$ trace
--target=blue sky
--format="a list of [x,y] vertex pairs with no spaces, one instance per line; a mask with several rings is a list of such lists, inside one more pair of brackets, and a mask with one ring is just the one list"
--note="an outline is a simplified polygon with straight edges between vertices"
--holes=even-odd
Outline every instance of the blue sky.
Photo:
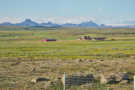
[[135,0],[0,0],[0,22],[9,21],[15,22],[20,21],[26,18],[30,18],[36,21],[42,22],[40,21],[51,21],[60,23],[69,22],[77,23],[78,22],[92,20],[98,23],[113,24],[135,24]]

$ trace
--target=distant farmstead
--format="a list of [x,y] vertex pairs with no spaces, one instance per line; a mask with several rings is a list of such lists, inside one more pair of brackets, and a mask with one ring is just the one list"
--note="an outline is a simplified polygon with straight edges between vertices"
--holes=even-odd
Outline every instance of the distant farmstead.
[[41,42],[52,42],[57,40],[55,39],[49,39],[45,38],[41,40],[43,41]]
[[98,40],[105,40],[107,38],[103,37],[96,37],[93,39]]
[[93,39],[89,36],[84,36],[80,37],[80,40],[89,40]]
[[78,39],[81,40],[94,40],[92,39],[97,40],[101,40],[101,41],[106,39],[106,37],[97,37],[93,38],[89,36],[85,35],[86,36],[82,36]]

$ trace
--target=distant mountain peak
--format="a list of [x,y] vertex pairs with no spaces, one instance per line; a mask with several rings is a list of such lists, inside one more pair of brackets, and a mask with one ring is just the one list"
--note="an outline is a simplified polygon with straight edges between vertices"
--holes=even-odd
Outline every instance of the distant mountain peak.
[[30,19],[25,19],[24,22],[34,22]]
[[87,22],[83,22],[78,25],[81,27],[98,27],[98,24],[94,23],[96,22],[90,21],[85,21]]
[[21,23],[37,23],[35,22],[30,19],[26,19]]
[[48,23],[49,24],[53,24],[50,20]]
[[39,24],[35,22],[30,19],[25,19],[23,22],[15,24],[18,26],[39,26]]
[[116,26],[109,25],[109,26],[105,24],[101,24],[99,25],[96,23],[92,21],[86,21],[79,24],[69,23],[61,24],[57,24],[50,21],[45,23],[38,23],[30,19],[25,19],[25,20],[19,23],[14,24],[9,22],[6,22],[0,23],[0,26],[28,26],[41,27],[41,26],[44,27],[90,27],[94,28],[92,27],[97,28],[135,28],[135,25],[130,25]]
[[3,22],[5,23],[1,23],[0,25],[5,26],[12,26],[13,24],[9,22]]

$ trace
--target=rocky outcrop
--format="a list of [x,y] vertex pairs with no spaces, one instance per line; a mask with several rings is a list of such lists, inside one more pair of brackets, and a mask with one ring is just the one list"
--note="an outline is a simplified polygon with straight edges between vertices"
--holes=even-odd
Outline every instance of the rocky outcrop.
[[125,83],[128,83],[130,79],[127,73],[121,73],[117,74],[113,73],[114,74],[106,75],[101,74],[100,77],[100,83],[103,84],[110,84],[123,83],[121,84]]
[[35,83],[45,81],[49,81],[49,79],[42,77],[36,77],[38,78],[34,78],[30,81],[33,83]]
[[102,84],[106,84],[108,82],[106,77],[102,74],[100,76],[100,83]]

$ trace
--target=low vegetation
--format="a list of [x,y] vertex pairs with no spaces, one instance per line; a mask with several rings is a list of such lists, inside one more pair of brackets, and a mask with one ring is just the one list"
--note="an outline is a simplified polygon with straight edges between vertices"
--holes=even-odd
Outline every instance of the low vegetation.
[[[61,87],[61,83],[56,82],[63,74],[65,72],[68,74],[84,74],[93,73],[97,78],[100,73],[107,75],[113,73],[117,74],[119,72],[127,72],[132,80],[135,72],[134,67],[135,69],[135,53],[134,55],[135,47],[135,29],[110,29],[80,28],[44,28],[22,27],[5,27],[1,26],[0,29],[0,88],[28,88],[34,90],[36,90],[40,88],[44,89],[57,90]],[[105,41],[95,40],[78,40],[80,37],[86,35],[88,35],[93,38],[98,37],[106,37]],[[48,81],[33,83],[31,82],[32,78],[44,77],[50,80]],[[54,38],[58,40],[55,42],[42,42],[42,38]],[[131,79],[131,82],[126,84],[130,89],[122,89],[118,88],[118,90],[131,90],[133,83]],[[71,90],[75,90],[74,88],[78,88],[76,90],[82,90],[82,86],[74,86],[67,89]],[[106,85],[99,85],[103,90],[107,90],[108,84]],[[115,84],[115,87],[124,86],[123,84]],[[94,90],[91,86],[88,90]],[[114,85],[109,85],[109,87],[114,87]],[[96,90],[101,90],[100,88]]]

